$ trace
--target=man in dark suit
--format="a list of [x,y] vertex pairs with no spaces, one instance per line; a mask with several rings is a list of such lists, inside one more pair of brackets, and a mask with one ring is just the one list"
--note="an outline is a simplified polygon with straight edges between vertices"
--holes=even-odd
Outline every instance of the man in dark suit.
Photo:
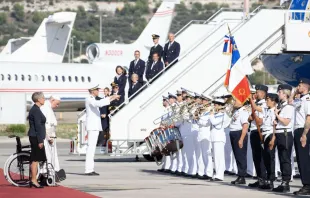
[[131,100],[139,94],[135,92],[140,91],[139,92],[142,90],[139,91],[139,90],[142,86],[143,85],[139,82],[139,78],[137,74],[133,74],[131,77],[131,86],[129,87],[128,96],[128,97],[132,97],[130,96],[135,95],[131,98],[129,99]]
[[163,55],[163,58],[165,66],[169,66],[167,65],[171,64],[169,68],[177,62],[178,61],[177,57],[178,59],[180,52],[180,44],[174,40],[175,38],[174,34],[173,33],[169,33],[169,42],[165,44]]
[[163,63],[162,62],[159,58],[159,57],[158,53],[154,53],[153,56],[153,61],[149,63],[146,71],[146,79],[150,82],[151,79],[152,81],[157,80],[155,79],[152,80],[153,76],[154,77],[160,72],[164,69]]
[[134,54],[135,58],[136,59],[130,62],[129,73],[129,77],[128,79],[130,87],[131,85],[131,80],[132,74],[137,74],[139,78],[139,82],[142,83],[143,83],[143,77],[145,70],[145,63],[144,61],[140,59],[140,51],[136,50]]
[[153,61],[153,54],[156,53],[159,55],[159,59],[160,61],[163,54],[163,50],[162,46],[158,43],[159,41],[159,37],[161,36],[154,34],[152,36],[154,44],[154,46],[150,49],[150,53],[148,59],[148,64]]

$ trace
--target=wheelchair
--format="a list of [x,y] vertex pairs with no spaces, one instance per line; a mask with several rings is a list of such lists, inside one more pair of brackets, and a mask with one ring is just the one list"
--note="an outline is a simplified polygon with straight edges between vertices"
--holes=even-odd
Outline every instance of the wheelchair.
[[[6,161],[3,168],[5,179],[10,183],[15,186],[20,187],[24,187],[29,186],[30,180],[30,155],[31,151],[30,149],[30,145],[22,146],[19,136],[14,135],[10,135],[9,138],[16,138],[16,153],[12,154]],[[56,179],[60,180],[55,172],[52,164],[45,162],[40,162],[38,166],[37,177],[42,186],[42,182],[48,186],[57,186]]]

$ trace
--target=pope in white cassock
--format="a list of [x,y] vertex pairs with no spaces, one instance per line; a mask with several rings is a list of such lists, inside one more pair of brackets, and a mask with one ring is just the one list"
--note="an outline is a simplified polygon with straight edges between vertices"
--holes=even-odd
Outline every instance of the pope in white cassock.
[[111,101],[115,100],[120,98],[120,95],[113,95],[109,97],[103,98],[105,99],[96,100],[96,98],[99,94],[99,89],[100,91],[99,85],[96,85],[89,89],[89,91],[90,95],[86,98],[85,104],[86,112],[86,127],[88,139],[87,145],[88,144],[86,153],[85,174],[86,175],[91,176],[100,175],[94,171],[94,158],[99,132],[103,130],[102,129],[100,113],[99,107],[101,107],[109,105]]
[[46,137],[44,141],[45,153],[46,153],[47,161],[48,164],[52,164],[55,171],[59,171],[60,169],[57,151],[56,142],[56,132],[57,120],[55,114],[53,110],[54,109],[58,107],[60,103],[60,97],[53,95],[52,95],[47,102],[46,100],[44,104],[41,108],[42,113],[43,113],[46,118],[46,124],[45,122],[46,132]]

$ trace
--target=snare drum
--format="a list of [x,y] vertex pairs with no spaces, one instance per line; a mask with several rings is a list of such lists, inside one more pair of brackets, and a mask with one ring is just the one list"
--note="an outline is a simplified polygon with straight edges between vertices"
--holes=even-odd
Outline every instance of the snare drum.
[[[162,133],[164,137],[165,143],[161,151],[163,155],[169,156],[171,154],[169,153],[174,153],[176,152],[183,147],[183,143],[181,135],[178,129],[178,128],[173,127],[168,127],[162,131]],[[178,147],[177,145],[178,143]]]
[[159,133],[160,135],[162,130],[159,128],[158,128],[152,131],[149,136],[145,138],[145,142],[152,156],[159,156],[161,155],[161,151],[163,148],[163,144],[161,143],[165,142],[162,140],[164,139],[160,140],[159,135]]

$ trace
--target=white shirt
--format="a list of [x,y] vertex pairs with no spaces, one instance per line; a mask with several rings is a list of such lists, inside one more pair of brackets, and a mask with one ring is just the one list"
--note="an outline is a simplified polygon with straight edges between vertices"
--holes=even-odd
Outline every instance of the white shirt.
[[170,42],[169,41],[168,49],[171,47],[174,42],[174,41]]
[[222,112],[220,112],[210,116],[211,128],[211,141],[214,142],[222,142],[226,143],[226,135],[224,129],[225,128],[224,121],[226,119],[225,117],[226,115]]
[[[262,112],[255,111],[256,116],[259,118],[264,119],[266,113],[268,109],[265,99],[263,99],[261,100],[256,104],[262,108]],[[255,120],[253,120],[252,122],[251,120],[250,129],[251,131],[256,130],[257,130],[257,128]]]
[[158,61],[153,61],[153,63],[151,67],[151,71],[153,67],[157,62]]
[[205,113],[201,115],[201,116],[197,122],[196,126],[198,126],[198,141],[200,141],[204,139],[211,140],[211,129],[210,114],[209,112],[205,112]]
[[[289,129],[290,132],[293,126],[293,122],[294,108],[291,104],[290,106],[287,101],[283,103],[282,102],[282,106],[283,106],[280,112],[279,117],[284,118],[290,119],[290,121],[288,125],[287,126],[283,125],[284,124],[279,121],[276,122],[278,122],[276,128],[276,129]],[[283,130],[281,131],[284,132]]]
[[134,64],[135,67],[137,63],[138,63],[139,59],[135,59]]
[[275,114],[274,110],[275,112],[275,107],[272,108],[267,110],[266,114],[263,120],[263,123],[261,127],[262,129],[262,133],[264,134],[268,134],[273,133],[273,125],[274,125],[273,123],[276,118]]
[[99,107],[101,107],[106,106],[110,104],[110,100],[108,97],[100,100],[96,100],[94,96],[91,95],[87,97],[85,102],[86,114],[86,130],[89,131],[100,131],[102,130],[100,112]]
[[49,100],[48,100],[46,101],[45,101],[44,105],[40,108],[42,112],[46,118],[46,122],[45,125],[46,129],[46,133],[48,137],[54,137],[56,136],[56,132],[57,120],[54,112],[51,106],[51,104]]
[[306,116],[309,115],[310,115],[310,96],[308,93],[301,98],[300,99],[294,100],[294,105],[296,114],[295,121],[295,129],[299,128],[303,128],[305,124],[306,120]]
[[231,132],[235,131],[239,131],[242,130],[242,125],[245,124],[249,124],[248,119],[250,114],[246,109],[245,107],[242,107],[240,108],[234,112],[232,118],[230,126],[230,130]]

